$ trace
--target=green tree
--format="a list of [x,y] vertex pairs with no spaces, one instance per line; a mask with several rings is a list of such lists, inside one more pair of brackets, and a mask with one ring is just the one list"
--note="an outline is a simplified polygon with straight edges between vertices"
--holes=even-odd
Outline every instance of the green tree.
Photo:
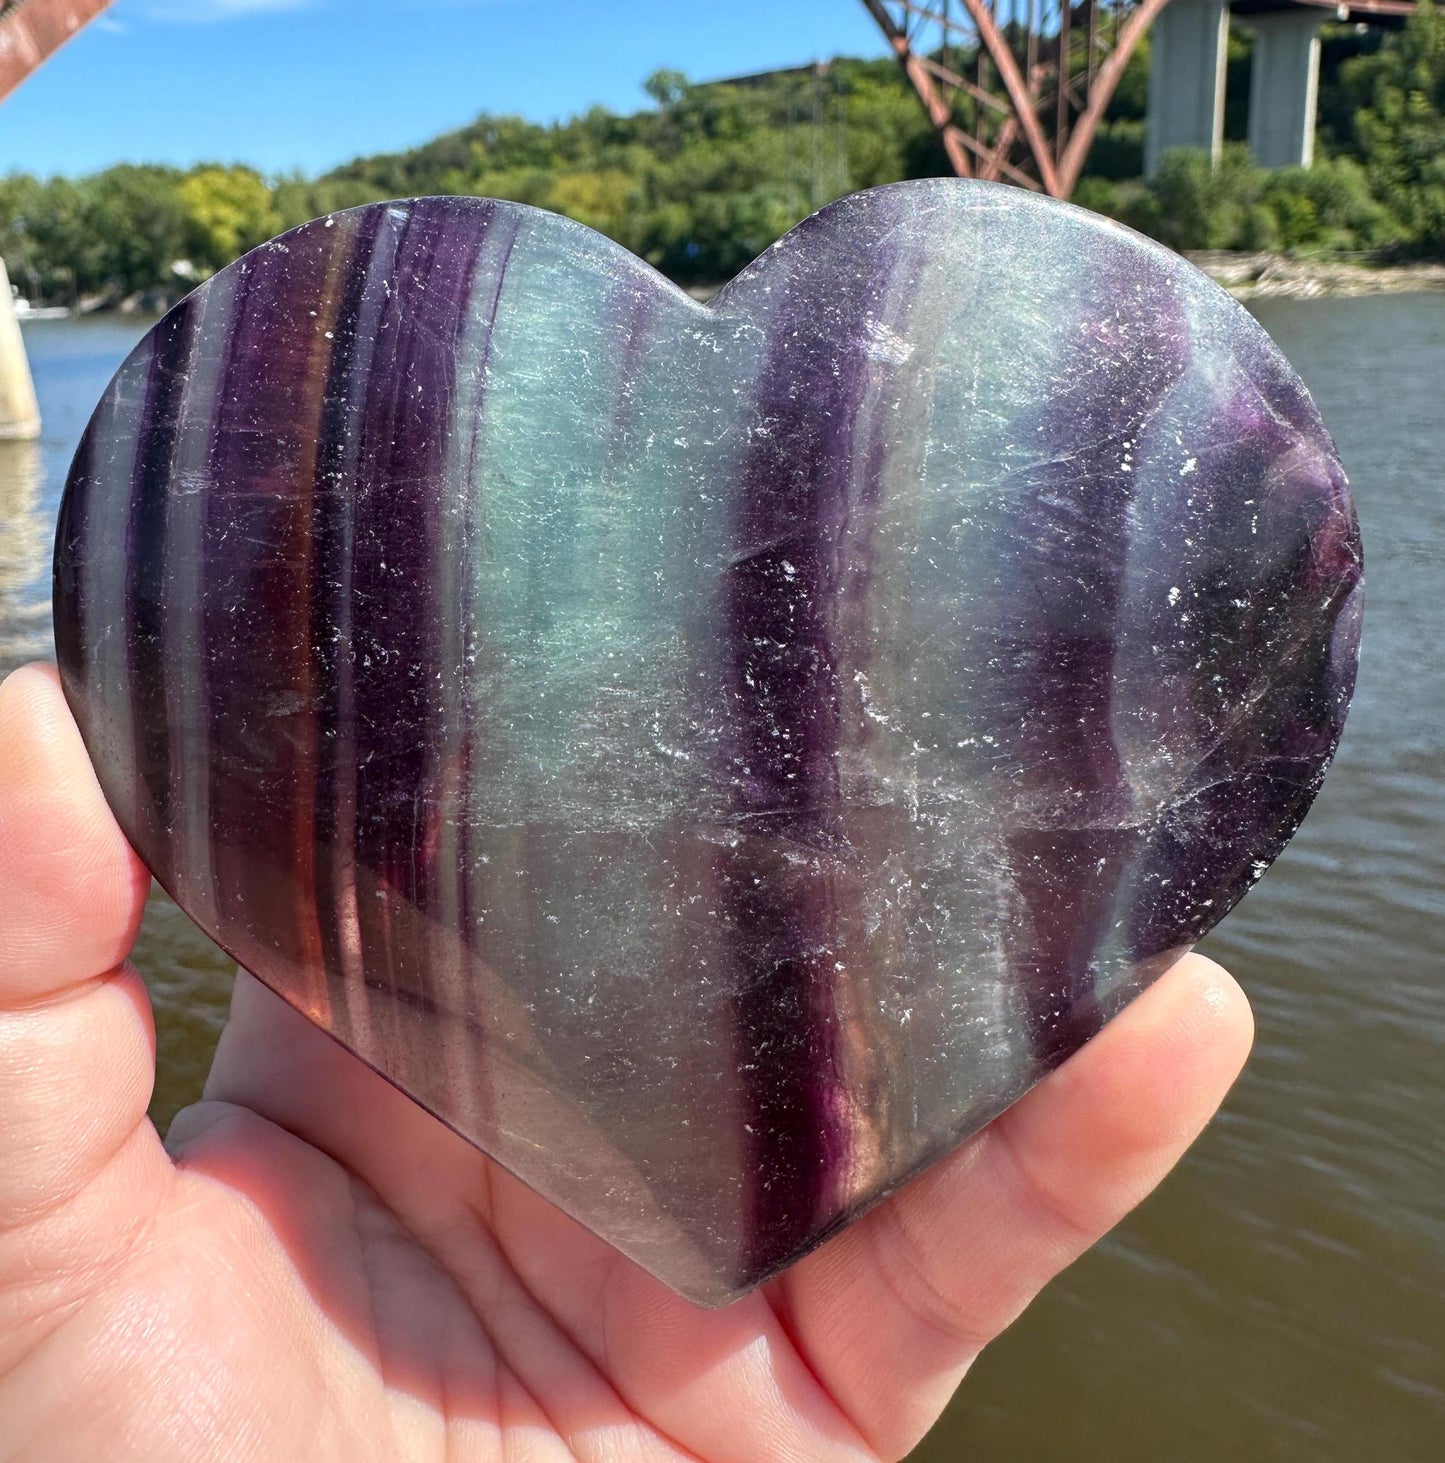
[[674,105],[684,97],[688,89],[688,80],[683,72],[667,69],[661,69],[651,74],[643,83],[643,90],[658,107],[666,107]]
[[178,193],[183,174],[175,168],[144,165],[119,165],[81,182],[85,226],[95,249],[82,255],[81,291],[121,298],[162,287],[172,279],[172,266],[187,255],[187,217]]
[[1373,197],[1365,168],[1353,158],[1343,157],[1319,161],[1310,168],[1281,168],[1265,175],[1262,202],[1275,216],[1281,248],[1320,251],[1370,250],[1394,243],[1400,238],[1400,227],[1389,211]]
[[[248,168],[207,165],[191,170],[124,166],[84,179],[0,178],[0,249],[26,290],[45,299],[166,297],[183,287],[174,267],[183,258],[208,274],[275,232],[314,217],[381,199],[435,193],[498,196],[557,210],[606,233],[683,283],[716,282],[730,276],[805,215],[848,190],[949,171],[937,138],[893,59],[841,60],[732,82],[695,83],[679,72],[657,72],[643,86],[654,104],[622,116],[600,107],[553,126],[489,114],[417,148],[354,160],[314,180],[294,174],[270,181]],[[1075,199],[1180,248],[1345,250],[1405,243],[1418,250],[1445,250],[1445,24],[1426,3],[1404,32],[1381,42],[1340,27],[1326,35],[1328,137],[1341,152],[1310,168],[1263,172],[1233,143],[1216,167],[1202,154],[1173,154],[1150,183],[1140,177],[1149,49],[1141,45],[1124,71]],[[1247,44],[1231,40],[1231,99],[1241,97]],[[966,70],[972,59],[962,52],[948,59]]]
[[1423,0],[1402,31],[1373,54],[1346,62],[1343,77],[1356,103],[1355,132],[1373,196],[1395,217],[1404,240],[1418,252],[1445,253],[1445,18],[1429,0]]
[[1264,174],[1252,166],[1243,145],[1227,144],[1216,164],[1202,150],[1182,149],[1165,153],[1147,196],[1139,201],[1136,217],[1126,220],[1174,248],[1182,250],[1263,249],[1278,248],[1281,242],[1276,215],[1264,205]]
[[283,223],[274,202],[272,191],[260,174],[247,167],[202,166],[192,171],[178,186],[177,195],[186,217],[186,238],[189,258],[202,274],[211,274],[276,233]]

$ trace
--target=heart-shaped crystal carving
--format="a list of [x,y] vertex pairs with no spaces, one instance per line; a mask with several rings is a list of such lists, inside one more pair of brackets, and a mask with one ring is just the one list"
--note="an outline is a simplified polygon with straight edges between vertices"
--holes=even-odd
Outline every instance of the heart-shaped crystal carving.
[[1306,810],[1337,739],[1354,675],[1360,558],[1348,488],[1316,412],[1279,353],[1244,311],[1174,255],[1100,219],[1013,189],[931,180],[850,197],[805,221],[704,307],[596,232],[525,206],[448,197],[365,207],[303,226],[221,272],[162,321],[119,371],[88,429],[68,485],[57,546],[57,645],[68,695],[119,821],[166,888],[242,964],[485,1152],[681,1291],[715,1303],[753,1286],[953,1146],[1070,1053],[1231,906],[1278,852]]

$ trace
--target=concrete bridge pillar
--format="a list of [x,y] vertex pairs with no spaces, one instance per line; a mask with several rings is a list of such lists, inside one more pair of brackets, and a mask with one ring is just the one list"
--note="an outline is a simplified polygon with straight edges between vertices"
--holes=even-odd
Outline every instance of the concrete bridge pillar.
[[7,271],[0,260],[0,440],[31,439],[39,436],[40,422],[38,406],[13,301]]
[[1261,167],[1309,166],[1313,160],[1317,107],[1321,26],[1331,15],[1320,11],[1299,9],[1257,15],[1240,19],[1254,34],[1248,124],[1248,146],[1254,162]]
[[1145,176],[1153,177],[1164,154],[1174,148],[1199,148],[1217,160],[1222,146],[1228,27],[1228,7],[1224,0],[1170,0],[1150,30],[1152,47],[1145,143]]

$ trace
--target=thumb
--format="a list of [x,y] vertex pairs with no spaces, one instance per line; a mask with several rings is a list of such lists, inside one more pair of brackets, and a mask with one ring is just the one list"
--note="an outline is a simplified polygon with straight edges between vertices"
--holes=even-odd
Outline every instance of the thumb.
[[149,879],[109,813],[52,668],[30,665],[0,683],[0,1363],[38,1310],[53,1309],[70,1297],[46,1288],[46,1274],[83,1275],[95,1249],[120,1243],[126,1228],[118,1211],[143,1212],[146,1192],[164,1172],[165,1155],[145,1115],[154,1076],[154,1037],[148,999],[137,973],[122,962],[136,937]]

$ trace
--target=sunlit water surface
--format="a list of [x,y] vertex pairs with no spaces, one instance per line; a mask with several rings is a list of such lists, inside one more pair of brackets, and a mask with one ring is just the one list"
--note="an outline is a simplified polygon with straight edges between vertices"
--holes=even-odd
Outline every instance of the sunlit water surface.
[[[1206,945],[1252,993],[1260,1027],[1255,1057],[1223,1114],[1160,1193],[1060,1281],[982,1360],[917,1459],[1001,1463],[1216,1463],[1229,1458],[1261,1463],[1431,1463],[1445,1456],[1445,988],[1439,933],[1445,914],[1445,481],[1445,295],[1267,303],[1256,311],[1312,388],[1355,484],[1366,537],[1368,604],[1360,688],[1335,771],[1291,849]],[[46,427],[39,447],[0,443],[0,670],[50,653],[48,564],[54,516],[70,454],[98,395],[142,328],[125,321],[35,323],[26,332]],[[225,1012],[231,968],[171,904],[153,899],[137,955],[156,999],[161,1071],[153,1111],[160,1124],[197,1092]]]

